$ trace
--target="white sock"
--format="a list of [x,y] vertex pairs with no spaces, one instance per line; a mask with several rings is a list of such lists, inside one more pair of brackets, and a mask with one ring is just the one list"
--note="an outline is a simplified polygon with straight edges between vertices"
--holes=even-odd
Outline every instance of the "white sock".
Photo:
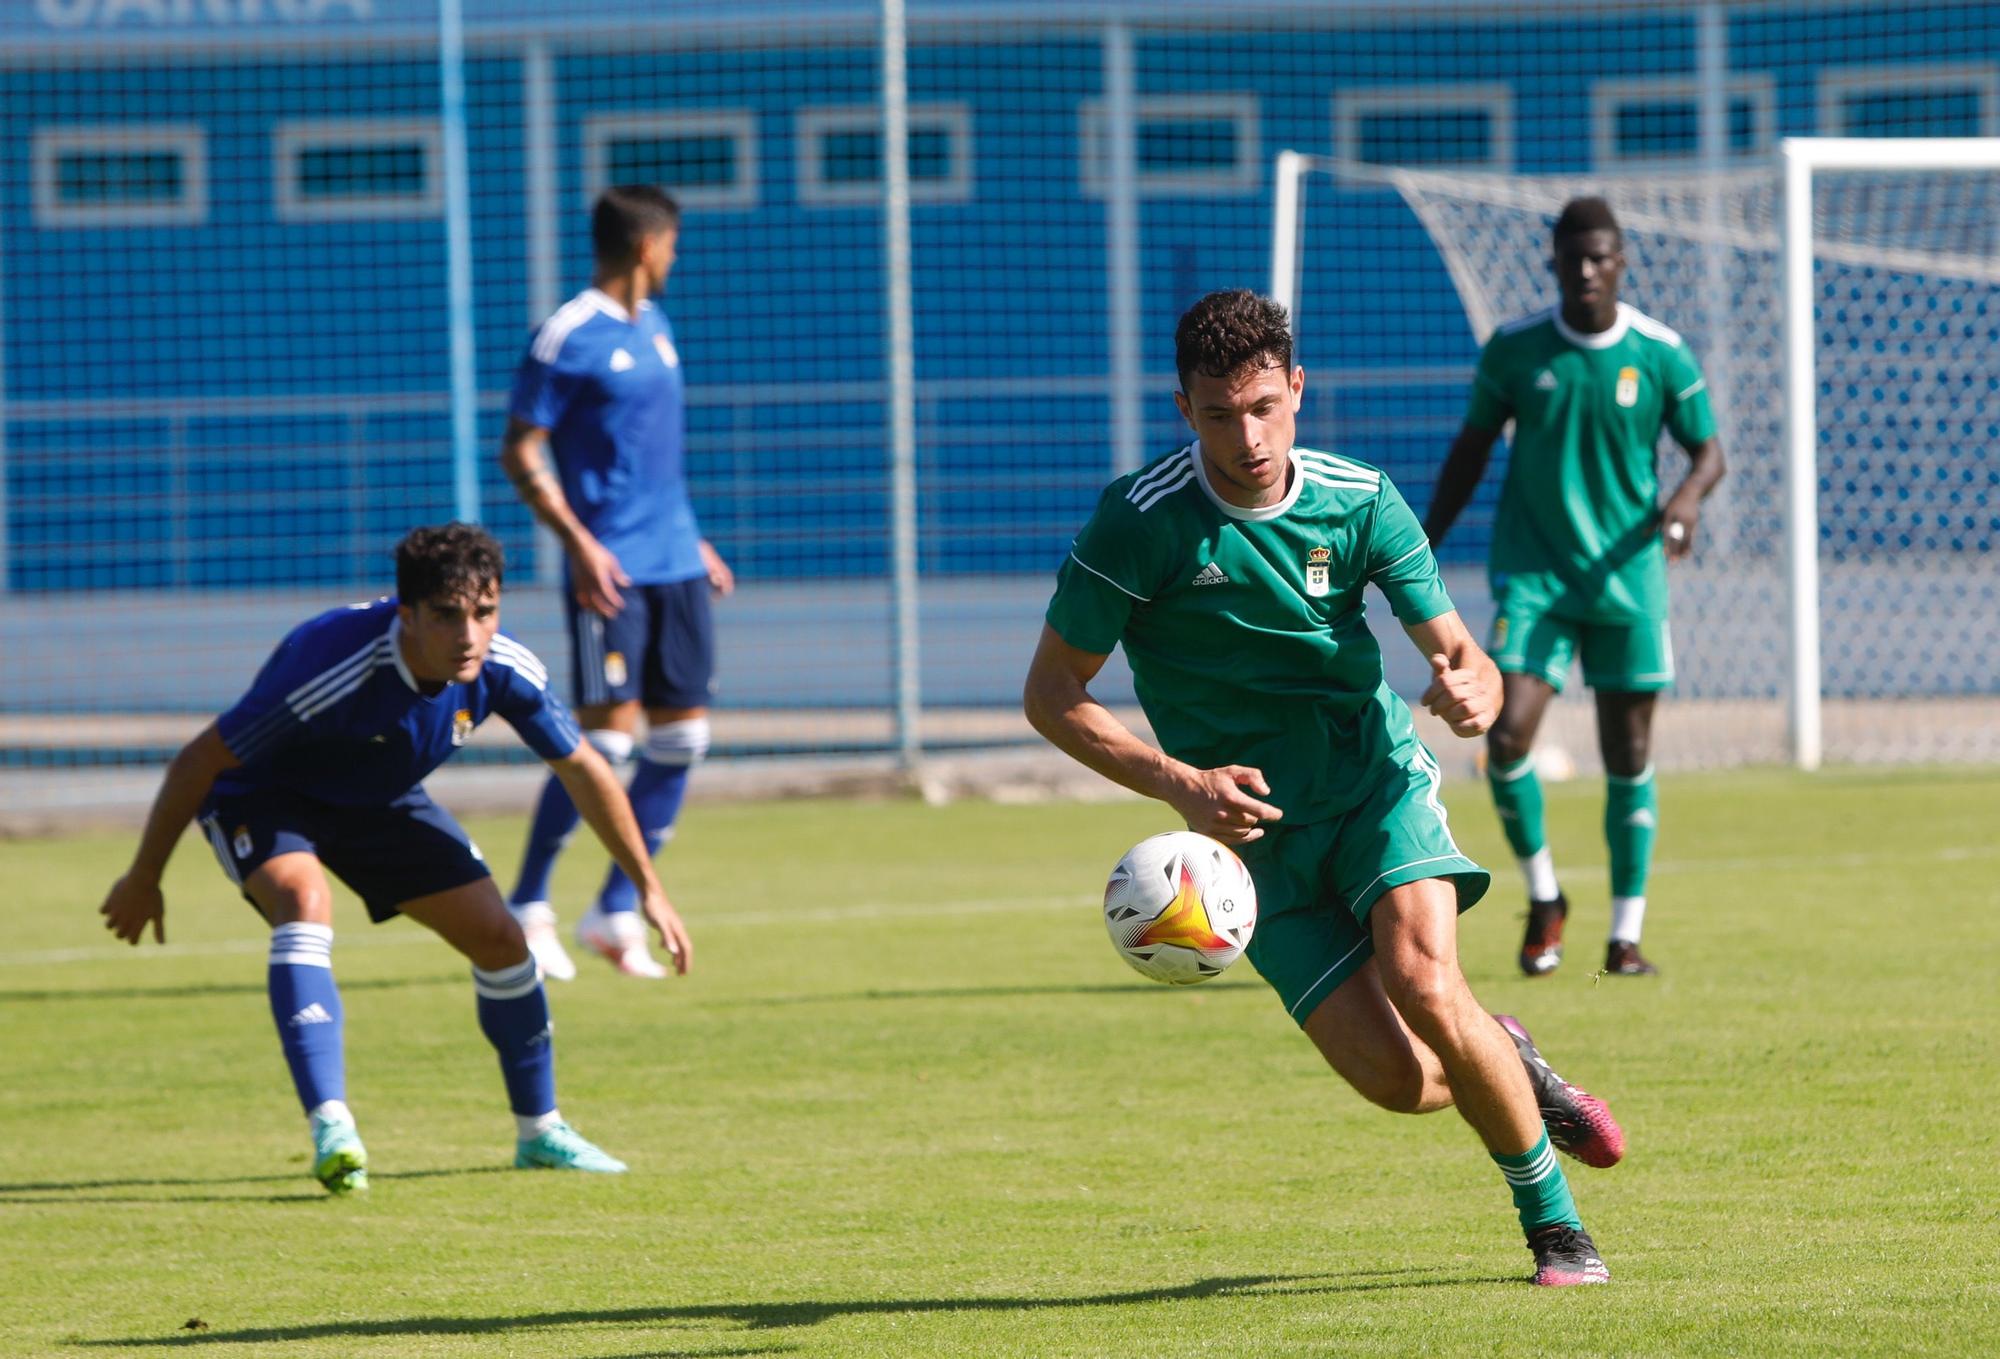
[[537,1115],[515,1115],[519,1139],[524,1141],[532,1139],[563,1121],[558,1110],[553,1109],[543,1114]]
[[1532,855],[1518,860],[1526,882],[1531,901],[1540,902],[1552,901],[1561,895],[1553,863],[1551,850],[1546,845]]
[[348,1106],[342,1100],[328,1100],[323,1102],[309,1113],[309,1121],[344,1123],[352,1125],[355,1121]]
[[1646,904],[1645,895],[1633,896],[1613,896],[1612,901],[1612,919],[1609,937],[1611,941],[1637,944],[1640,940]]

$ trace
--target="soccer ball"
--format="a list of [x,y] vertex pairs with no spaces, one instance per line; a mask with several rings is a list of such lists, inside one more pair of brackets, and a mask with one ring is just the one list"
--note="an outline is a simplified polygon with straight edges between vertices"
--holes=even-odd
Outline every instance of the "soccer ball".
[[1150,979],[1173,985],[1193,985],[1219,974],[1240,956],[1253,934],[1257,913],[1255,889],[1246,867],[1231,850],[1209,837],[1187,830],[1151,836],[1126,853],[1111,873],[1104,896],[1105,923],[1114,947],[1128,964]]

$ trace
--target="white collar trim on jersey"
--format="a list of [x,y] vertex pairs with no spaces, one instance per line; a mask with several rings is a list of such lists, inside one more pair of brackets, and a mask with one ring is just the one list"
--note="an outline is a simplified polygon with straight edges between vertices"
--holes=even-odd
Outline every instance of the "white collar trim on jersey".
[[[582,296],[589,304],[602,313],[629,325],[635,324],[634,316],[602,290],[594,286],[585,290]],[[641,298],[638,304],[638,311],[643,312],[653,309],[650,299]]]
[[423,695],[418,682],[408,667],[401,649],[401,641],[402,631],[400,613],[393,617],[389,631],[390,652],[396,672],[411,691]]
[[1630,330],[1635,309],[1623,302],[1617,304],[1615,324],[1602,332],[1592,333],[1576,331],[1563,320],[1559,306],[1552,311],[1555,327],[1563,338],[1576,347],[1593,350],[1606,349],[1620,342]]
[[1266,521],[1282,516],[1295,504],[1306,481],[1295,450],[1288,454],[1290,466],[1290,486],[1284,497],[1275,504],[1259,507],[1241,507],[1227,501],[1217,493],[1210,482],[1207,465],[1198,440],[1188,445],[1188,454],[1192,461],[1197,481],[1203,492],[1217,508],[1227,516],[1240,521]]

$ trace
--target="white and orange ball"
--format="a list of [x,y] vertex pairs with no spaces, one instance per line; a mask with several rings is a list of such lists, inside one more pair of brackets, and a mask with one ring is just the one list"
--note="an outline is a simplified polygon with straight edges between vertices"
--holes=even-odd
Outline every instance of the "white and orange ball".
[[1113,870],[1104,894],[1104,919],[1113,945],[1129,965],[1152,980],[1175,985],[1196,984],[1219,974],[1240,956],[1252,937],[1257,918],[1256,891],[1244,863],[1222,843],[1189,830],[1150,836],[1127,853]]

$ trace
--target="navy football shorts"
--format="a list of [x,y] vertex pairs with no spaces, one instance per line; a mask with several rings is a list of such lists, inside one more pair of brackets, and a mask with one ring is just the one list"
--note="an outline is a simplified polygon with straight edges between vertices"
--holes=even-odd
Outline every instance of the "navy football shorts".
[[326,803],[281,788],[212,795],[201,811],[200,822],[223,869],[238,887],[269,858],[301,851],[315,855],[330,872],[362,898],[372,921],[379,923],[396,916],[402,903],[468,884],[491,875],[479,850],[451,815],[418,786],[386,805],[344,806]]
[[708,706],[712,695],[715,654],[710,588],[705,576],[671,583],[624,587],[624,608],[612,619],[581,609],[572,593],[565,596],[577,706],[601,706],[639,700],[646,708],[691,708]]

